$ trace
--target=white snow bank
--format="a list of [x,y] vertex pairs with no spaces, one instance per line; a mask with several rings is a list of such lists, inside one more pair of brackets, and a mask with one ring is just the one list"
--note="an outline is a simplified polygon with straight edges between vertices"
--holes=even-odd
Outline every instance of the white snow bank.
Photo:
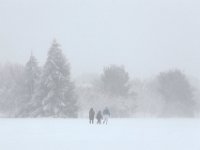
[[87,119],[0,119],[0,150],[200,150],[200,120],[196,119],[111,119],[108,125],[89,125]]

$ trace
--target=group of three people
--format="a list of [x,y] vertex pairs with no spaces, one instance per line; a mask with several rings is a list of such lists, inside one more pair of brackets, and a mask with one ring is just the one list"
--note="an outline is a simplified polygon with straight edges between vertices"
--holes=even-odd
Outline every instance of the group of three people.
[[[108,122],[108,120],[110,116],[110,112],[108,108],[106,107],[103,111],[103,116],[101,111],[98,111],[97,116],[96,114],[97,124],[101,124],[102,119],[103,120],[103,124],[107,124]],[[95,113],[94,109],[92,107],[89,112],[89,123],[92,124],[94,123]]]

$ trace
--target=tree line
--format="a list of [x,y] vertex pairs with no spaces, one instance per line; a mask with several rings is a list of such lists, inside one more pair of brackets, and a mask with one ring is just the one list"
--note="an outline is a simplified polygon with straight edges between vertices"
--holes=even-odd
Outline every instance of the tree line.
[[123,66],[111,65],[104,68],[102,74],[94,81],[84,86],[84,84],[77,84],[72,81],[70,71],[70,64],[63,53],[59,44],[54,40],[48,52],[46,63],[41,67],[39,66],[36,58],[32,54],[25,66],[18,64],[8,64],[0,66],[0,113],[1,117],[57,117],[67,118],[84,117],[88,115],[88,111],[90,107],[94,107],[96,109],[101,109],[106,106],[110,108],[113,117],[128,117],[145,116],[168,117],[194,117],[198,110],[196,106],[198,102],[196,97],[194,88],[189,81],[186,75],[179,70],[172,70],[160,73],[153,79],[149,81],[143,81],[130,79],[129,75]]
[[74,84],[71,80],[70,75],[70,65],[66,58],[63,54],[59,44],[54,40],[48,52],[48,56],[46,62],[42,68],[38,66],[38,63],[35,57],[31,55],[29,60],[25,66],[19,65],[11,65],[5,66],[1,70],[1,96],[1,110],[9,117],[77,117],[78,106],[76,105],[77,101],[76,95],[74,91]]

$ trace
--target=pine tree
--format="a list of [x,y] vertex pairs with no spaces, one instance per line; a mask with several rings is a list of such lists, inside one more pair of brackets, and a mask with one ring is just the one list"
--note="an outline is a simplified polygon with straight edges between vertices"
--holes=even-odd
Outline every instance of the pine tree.
[[21,103],[22,107],[20,112],[19,112],[18,116],[23,117],[30,117],[33,110],[33,109],[38,106],[35,106],[36,101],[34,99],[34,95],[37,94],[38,90],[37,92],[39,86],[40,80],[41,71],[38,65],[37,59],[31,54],[30,58],[25,67],[24,82],[25,80],[24,89],[24,97]]
[[37,87],[39,83],[40,77],[40,69],[38,65],[38,63],[35,57],[31,54],[29,61],[27,63],[25,68],[26,82],[27,94],[28,92],[29,99],[31,99],[36,91]]
[[74,85],[70,78],[70,66],[67,60],[63,54],[59,44],[54,40],[52,45],[48,53],[48,57],[44,67],[43,72],[41,85],[42,111],[42,116],[47,117],[77,117],[76,94],[75,96],[74,89]]

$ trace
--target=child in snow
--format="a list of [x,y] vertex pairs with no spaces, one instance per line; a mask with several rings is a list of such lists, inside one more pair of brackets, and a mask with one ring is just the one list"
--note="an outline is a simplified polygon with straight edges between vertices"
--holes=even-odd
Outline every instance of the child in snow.
[[101,111],[98,111],[96,118],[97,118],[97,124],[101,124],[101,121],[103,118]]

